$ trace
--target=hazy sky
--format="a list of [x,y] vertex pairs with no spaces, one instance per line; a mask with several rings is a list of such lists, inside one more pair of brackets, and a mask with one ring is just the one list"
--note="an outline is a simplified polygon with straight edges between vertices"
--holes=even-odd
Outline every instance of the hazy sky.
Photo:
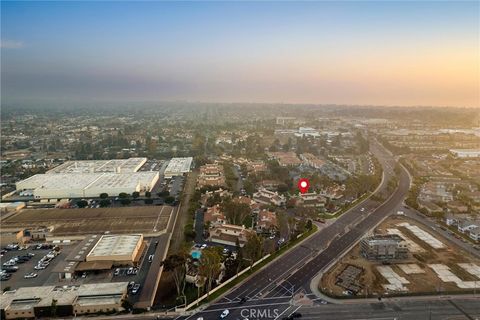
[[480,5],[478,1],[462,2],[446,1],[440,2],[164,2],[1,2],[1,85],[3,98],[10,99],[26,98],[128,100],[176,100],[236,102],[333,103],[341,104],[480,106]]

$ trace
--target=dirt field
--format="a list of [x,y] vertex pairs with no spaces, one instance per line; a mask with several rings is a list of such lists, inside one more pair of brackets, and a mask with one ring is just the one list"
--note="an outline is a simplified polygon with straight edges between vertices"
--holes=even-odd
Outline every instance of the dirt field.
[[66,235],[77,235],[97,233],[103,233],[106,231],[113,233],[143,233],[152,232],[154,228],[158,231],[165,229],[167,225],[169,217],[172,211],[172,207],[166,206],[144,206],[140,207],[102,208],[66,209],[26,209],[6,219],[1,221],[2,228],[8,228],[19,227],[30,228],[36,226],[54,226],[53,236]]
[[[480,289],[480,279],[471,274],[459,266],[458,263],[474,263],[480,266],[480,261],[466,252],[453,245],[441,236],[407,218],[397,216],[386,220],[375,230],[375,234],[387,234],[387,228],[395,228],[401,231],[403,235],[423,249],[424,252],[410,253],[409,258],[401,261],[392,261],[388,266],[399,276],[406,279],[410,282],[404,285],[409,293],[464,292],[469,289],[460,289],[455,282],[443,282],[428,264],[442,264],[448,266],[451,272],[464,281],[478,281],[478,289]],[[389,295],[396,295],[396,291],[386,290],[383,285],[390,283],[377,271],[377,266],[385,266],[381,262],[369,261],[362,257],[360,253],[360,245],[357,245],[338,263],[324,275],[319,286],[321,290],[334,296],[344,296],[345,289],[336,285],[337,277],[349,264],[364,269],[359,279],[362,289],[357,295],[361,296]],[[411,225],[415,225],[428,232],[445,245],[444,249],[434,249],[418,238],[409,229],[396,225],[403,222],[407,222]],[[398,266],[401,264],[415,264],[421,269],[422,273],[406,273]]]

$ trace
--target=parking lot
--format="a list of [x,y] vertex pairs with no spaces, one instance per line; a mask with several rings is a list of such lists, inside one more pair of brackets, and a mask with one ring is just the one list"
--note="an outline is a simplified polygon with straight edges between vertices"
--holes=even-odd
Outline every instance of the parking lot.
[[[151,264],[148,260],[149,256],[155,251],[155,237],[150,242],[154,244],[149,246],[141,258],[139,265],[135,272],[129,272],[130,267],[115,268],[106,272],[100,272],[92,271],[76,274],[73,279],[65,280],[60,279],[58,273],[53,272],[57,264],[63,261],[75,249],[77,242],[72,244],[59,247],[58,255],[50,260],[45,268],[37,270],[35,268],[43,258],[50,252],[54,250],[52,245],[42,249],[36,249],[36,244],[29,245],[27,249],[17,250],[3,251],[2,262],[2,270],[12,267],[18,268],[17,272],[7,272],[11,277],[1,281],[1,289],[7,288],[14,289],[25,287],[52,285],[79,284],[105,282],[133,282],[141,284],[142,287]],[[28,261],[17,263],[11,266],[4,266],[3,264],[16,257],[29,255],[33,256]],[[25,274],[35,273],[36,276],[29,278],[25,278]],[[119,270],[118,274],[114,274],[117,268]]]
[[182,191],[185,180],[185,177],[183,176],[174,176],[168,185],[170,196],[172,196],[176,198],[179,196],[181,191]]
[[[58,280],[56,275],[52,274],[51,271],[55,265],[65,257],[68,250],[60,250],[57,256],[51,259],[45,259],[45,261],[49,261],[45,268],[36,270],[35,268],[46,255],[53,250],[53,245],[51,248],[35,249],[36,245],[33,245],[24,250],[12,250],[5,253],[2,258],[2,271],[8,268],[3,264],[16,257],[20,256],[33,255],[28,261],[21,263],[17,263],[13,266],[19,269],[15,272],[8,273],[11,275],[10,279],[1,281],[1,285],[2,289],[9,287],[13,289],[21,287],[38,286],[42,286]],[[37,276],[30,278],[24,278],[25,274],[33,273]]]

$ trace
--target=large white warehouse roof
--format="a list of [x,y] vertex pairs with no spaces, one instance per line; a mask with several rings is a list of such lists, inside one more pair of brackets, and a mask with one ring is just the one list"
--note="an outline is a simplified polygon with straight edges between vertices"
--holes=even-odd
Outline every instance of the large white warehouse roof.
[[47,172],[48,174],[55,173],[64,173],[68,174],[79,173],[98,173],[105,172],[120,173],[137,172],[140,168],[147,160],[147,158],[130,158],[128,159],[98,160],[90,160],[72,161],[68,161],[52,169]]
[[185,173],[190,172],[190,170],[193,159],[192,157],[187,157],[183,158],[172,158],[167,166],[165,170],[164,175],[166,178],[170,178],[170,177],[183,175]]
[[38,174],[16,183],[17,190],[33,190],[34,198],[72,198],[97,197],[104,192],[112,196],[116,196],[122,192],[127,193],[146,191],[150,191],[159,179],[159,171],[148,171],[136,172],[146,162],[146,158],[129,158],[131,159],[92,161],[69,161],[49,171],[45,174]]
[[123,256],[132,256],[143,240],[143,236],[140,234],[134,234],[132,235],[103,235],[94,247],[87,256],[87,260],[92,260],[92,258],[108,257]]

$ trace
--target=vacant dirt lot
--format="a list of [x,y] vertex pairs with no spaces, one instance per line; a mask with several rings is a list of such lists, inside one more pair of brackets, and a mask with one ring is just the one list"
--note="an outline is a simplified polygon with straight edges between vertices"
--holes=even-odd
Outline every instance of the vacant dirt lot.
[[104,208],[64,209],[26,209],[6,219],[1,221],[2,228],[29,228],[37,226],[54,226],[53,236],[66,235],[77,235],[97,233],[103,233],[106,231],[113,233],[143,233],[152,232],[154,228],[158,231],[165,229],[167,225],[169,217],[172,211],[172,207],[166,206],[155,206],[147,207],[144,206],[140,207]]
[[[410,283],[405,285],[409,293],[423,293],[452,292],[465,292],[465,289],[461,289],[453,282],[444,282],[437,275],[427,264],[443,264],[449,267],[452,273],[462,280],[467,281],[478,281],[480,286],[480,280],[457,265],[460,263],[475,263],[480,266],[480,261],[474,257],[458,248],[436,233],[407,218],[395,216],[386,220],[374,232],[378,234],[386,234],[388,228],[395,228],[401,231],[405,237],[414,242],[424,251],[411,254],[409,258],[401,261],[391,261],[389,265],[396,274],[407,279]],[[348,264],[364,269],[359,279],[363,289],[358,295],[393,295],[397,292],[388,291],[382,286],[389,283],[378,271],[377,267],[382,266],[382,262],[371,261],[367,260],[360,255],[360,246],[357,245],[338,263],[323,276],[319,287],[325,292],[335,296],[342,296],[345,289],[335,284],[338,276],[345,268]],[[444,249],[434,249],[414,235],[411,231],[404,227],[397,225],[403,222],[407,222],[412,225],[416,225],[436,238],[446,245]],[[401,264],[416,264],[422,271],[422,273],[407,274],[398,266]]]

